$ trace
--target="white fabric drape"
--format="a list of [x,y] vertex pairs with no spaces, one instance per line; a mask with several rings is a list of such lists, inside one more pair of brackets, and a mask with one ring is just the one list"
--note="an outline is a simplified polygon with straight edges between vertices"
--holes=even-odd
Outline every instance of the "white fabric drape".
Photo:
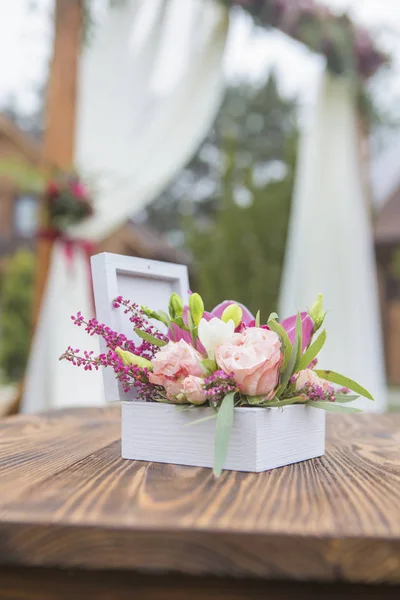
[[[110,10],[83,54],[81,61],[78,88],[76,146],[76,163],[80,171],[95,183],[96,215],[91,221],[69,230],[72,237],[100,240],[151,201],[189,159],[200,143],[210,126],[221,101],[223,89],[222,62],[228,27],[228,12],[221,4],[212,0],[131,0]],[[53,252],[51,269],[28,367],[22,410],[27,412],[72,405],[90,405],[103,403],[101,376],[99,372],[86,373],[64,362],[58,362],[58,356],[68,346],[98,350],[97,342],[71,323],[70,316],[80,310],[90,317],[90,291],[87,275],[87,260],[76,250],[72,267],[68,268],[60,244],[56,244]]]
[[281,292],[280,315],[286,316],[311,305],[319,292],[323,293],[328,314],[326,320],[328,339],[321,353],[320,366],[345,374],[362,384],[375,396],[375,403],[361,399],[356,404],[365,410],[380,411],[386,409],[386,396],[382,340],[371,223],[369,219],[367,202],[363,194],[358,149],[356,111],[351,91],[345,81],[325,74],[322,81],[311,125],[304,135],[299,152],[298,167],[288,238],[288,243]]
[[[124,7],[115,8],[85,52],[81,63],[78,107],[76,153],[77,164],[83,172],[97,177],[96,216],[90,223],[75,229],[74,234],[99,239],[123,222],[134,211],[138,211],[159,193],[177,171],[184,165],[201,142],[220,104],[223,88],[222,60],[228,27],[228,14],[224,7],[212,0],[165,0],[157,2],[158,12],[147,0],[132,0]],[[152,18],[147,30],[143,32],[149,12]]]
[[88,262],[85,253],[75,248],[73,259],[67,260],[63,243],[55,242],[49,273],[49,281],[31,351],[29,366],[26,377],[23,410],[28,413],[70,406],[96,406],[104,403],[103,383],[100,372],[88,372],[64,362],[60,363],[57,358],[71,345],[75,349],[85,349],[99,352],[99,346],[96,338],[88,336],[82,327],[77,327],[72,324],[70,317],[80,311],[86,316],[92,316],[92,303],[88,275]]

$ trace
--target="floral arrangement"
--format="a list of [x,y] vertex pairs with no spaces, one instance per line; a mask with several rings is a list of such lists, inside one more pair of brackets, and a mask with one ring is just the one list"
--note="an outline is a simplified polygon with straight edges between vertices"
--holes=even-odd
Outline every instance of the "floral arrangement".
[[[205,312],[203,302],[198,293],[189,296],[189,306],[184,306],[181,297],[172,293],[169,304],[169,314],[131,303],[120,296],[113,301],[114,310],[122,309],[129,317],[137,337],[136,342],[93,319],[85,321],[81,313],[71,318],[78,327],[85,327],[89,335],[100,335],[105,341],[108,352],[98,355],[70,347],[61,357],[88,371],[102,367],[111,367],[126,392],[135,388],[140,399],[177,405],[180,410],[197,410],[201,407],[211,407],[212,415],[204,418],[216,418],[214,473],[220,475],[228,450],[230,434],[236,407],[282,407],[295,404],[302,404],[329,411],[358,412],[355,408],[346,405],[361,395],[372,400],[371,394],[356,382],[333,371],[317,369],[318,355],[326,340],[325,329],[314,339],[315,334],[321,329],[325,316],[321,294],[310,310],[285,319],[279,323],[277,314],[273,313],[262,323],[259,311],[255,318],[243,305],[230,301],[223,302],[210,312]],[[166,336],[149,321],[161,322],[167,331]]]
[[77,224],[94,214],[92,198],[86,186],[82,181],[81,177],[75,173],[59,171],[49,179],[47,170],[55,171],[54,167],[30,167],[18,161],[8,160],[0,162],[0,175],[9,179],[24,191],[43,196],[46,209],[42,216],[44,231],[58,233],[64,231],[68,226]]
[[374,74],[379,67],[388,62],[388,57],[376,47],[368,31],[355,25],[347,14],[337,15],[326,6],[313,0],[224,0],[228,6],[240,6],[251,13],[257,21],[264,25],[276,28],[297,40],[307,45],[311,50],[322,54],[326,57],[329,70],[336,75],[349,75],[353,78],[359,77],[367,78]]
[[45,189],[45,200],[47,204],[51,227],[59,231],[63,231],[68,226],[77,224],[86,218],[90,217],[93,213],[93,204],[87,189],[78,176],[74,174],[68,174],[62,173],[48,183]]

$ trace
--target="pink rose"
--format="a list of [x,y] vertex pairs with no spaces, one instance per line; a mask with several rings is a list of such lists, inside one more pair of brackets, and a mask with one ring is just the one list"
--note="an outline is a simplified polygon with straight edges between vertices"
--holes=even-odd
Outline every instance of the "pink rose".
[[204,387],[204,380],[196,376],[190,375],[184,379],[182,383],[182,390],[185,395],[187,399],[191,404],[200,405],[205,403],[206,399],[206,395]]
[[215,354],[217,363],[227,374],[232,373],[240,391],[245,395],[254,396],[266,396],[268,400],[273,397],[275,389],[278,383],[279,373],[283,358],[280,340],[277,334],[269,330],[253,327],[246,330],[242,333],[234,334],[233,340],[217,347]]
[[154,384],[163,386],[166,390],[168,395],[172,396],[179,394],[182,390],[182,380],[189,375],[202,376],[202,370],[198,363],[202,360],[202,356],[191,346],[182,339],[178,342],[170,342],[160,350],[152,360],[153,370],[149,375],[149,381]]
[[296,379],[296,390],[306,390],[311,387],[321,388],[325,392],[329,392],[332,386],[329,382],[320,378],[313,370],[309,369],[304,370],[300,371],[295,375]]

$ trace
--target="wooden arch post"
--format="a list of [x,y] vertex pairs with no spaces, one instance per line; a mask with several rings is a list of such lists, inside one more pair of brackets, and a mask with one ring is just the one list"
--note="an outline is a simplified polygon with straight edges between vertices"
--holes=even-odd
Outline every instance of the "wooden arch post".
[[[54,19],[54,34],[53,55],[50,70],[47,90],[43,155],[44,164],[53,166],[63,170],[69,170],[73,166],[75,137],[77,89],[79,59],[83,32],[83,6],[84,0],[56,0]],[[36,273],[33,306],[32,325],[34,333],[38,322],[49,270],[54,241],[43,236],[37,240],[36,255]],[[16,414],[20,408],[24,386],[23,381],[19,387],[16,398],[9,408],[8,414]],[[40,219],[41,229],[48,229],[50,225],[49,213],[43,199],[41,203]]]
[[[66,171],[72,167],[74,155],[76,106],[77,88],[78,64],[81,45],[83,17],[83,0],[56,0],[55,11],[54,46],[48,85],[45,129],[44,136],[44,162]],[[37,247],[37,273],[35,291],[33,318],[33,326],[35,329],[38,319],[49,268],[53,241],[46,239],[39,239]],[[48,228],[50,223],[46,208],[43,202],[42,209],[42,227]]]

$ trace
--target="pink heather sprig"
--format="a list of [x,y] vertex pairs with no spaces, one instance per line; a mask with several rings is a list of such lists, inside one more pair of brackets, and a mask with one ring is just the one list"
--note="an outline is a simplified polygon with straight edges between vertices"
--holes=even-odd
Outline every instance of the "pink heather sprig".
[[[141,308],[136,303],[132,303],[121,296],[119,296],[113,300],[113,306],[116,310],[122,306],[124,307],[124,314],[130,314],[129,319],[133,326],[133,330],[138,329],[154,337],[168,343],[169,339],[159,331],[156,327],[149,323]],[[138,349],[137,348],[135,353],[146,358],[151,359],[159,349],[159,347],[154,345],[144,339]]]
[[237,387],[233,373],[228,374],[221,370],[217,370],[211,375],[204,379],[204,387],[206,392],[206,396],[211,406],[217,406],[227,394],[237,391]]
[[[109,327],[97,321],[94,317],[87,322],[80,311],[76,316],[71,317],[74,324],[80,327],[85,325],[85,330],[90,336],[98,335],[104,339],[107,348],[115,351],[117,347],[121,348],[144,358],[151,360],[159,350],[159,347],[146,340],[142,340],[138,346],[133,341],[128,339],[124,334],[114,331]],[[118,309],[121,305],[125,307],[124,314],[131,313],[130,320],[133,325],[134,329],[137,328],[161,340],[169,341],[160,331],[150,324],[138,305],[133,304],[119,296],[113,302],[113,307]]]
[[137,349],[134,343],[123,334],[118,333],[114,331],[109,327],[97,321],[97,319],[93,318],[88,321],[85,320],[81,312],[78,312],[76,316],[71,317],[72,320],[77,327],[85,326],[85,330],[90,336],[97,335],[103,338],[108,349],[115,350],[118,346],[133,353],[137,353]]
[[324,401],[335,402],[336,400],[334,387],[330,384],[325,391],[321,386],[316,385],[312,385],[307,388],[307,394],[310,400],[315,401]]
[[343,387],[336,390],[336,393],[341,394],[350,394],[351,392],[351,390],[350,389],[346,387]]
[[124,392],[129,392],[133,386],[137,390],[140,397],[146,400],[151,401],[162,398],[165,394],[160,386],[155,386],[149,382],[149,370],[132,364],[126,366],[121,359],[114,351],[110,350],[95,357],[93,351],[88,352],[84,350],[83,355],[79,354],[80,350],[69,346],[66,352],[60,357],[60,361],[64,359],[70,362],[77,367],[83,367],[85,371],[97,370],[101,367],[111,367],[113,370],[117,379],[121,382]]

